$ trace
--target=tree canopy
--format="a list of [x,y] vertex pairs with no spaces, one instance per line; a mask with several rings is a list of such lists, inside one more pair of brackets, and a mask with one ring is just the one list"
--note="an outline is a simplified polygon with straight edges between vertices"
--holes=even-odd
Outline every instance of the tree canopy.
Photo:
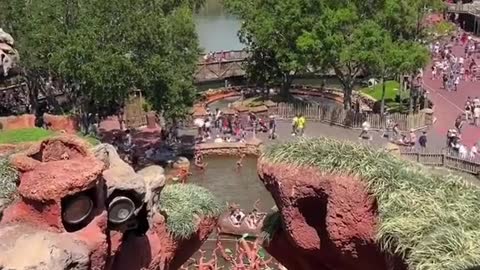
[[[425,64],[423,47],[417,46],[422,34],[421,23],[428,7],[437,7],[437,0],[374,0],[370,1],[354,0],[291,0],[287,1],[271,0],[225,0],[229,9],[240,17],[244,22],[239,34],[241,41],[245,43],[251,54],[247,64],[247,74],[253,79],[260,79],[262,83],[274,81],[282,83],[284,91],[288,90],[293,75],[307,71],[333,71],[343,86],[345,97],[345,108],[351,108],[351,97],[353,86],[358,76],[386,65],[383,56],[395,57],[402,56],[388,64],[402,66],[397,71],[404,70],[411,62]],[[389,52],[385,52],[387,42],[392,49],[400,47],[405,49]],[[407,55],[418,55],[422,61],[416,61]],[[382,51],[382,57],[378,57]]]
[[155,109],[162,110],[169,116],[175,117],[184,114],[194,98],[193,76],[198,58],[199,48],[192,15],[193,10],[201,5],[203,1],[187,0],[112,0],[108,1],[94,0],[38,0],[34,1],[20,0],[1,1],[0,25],[16,37],[16,44],[20,54],[27,79],[41,89],[42,83],[52,78],[69,92],[72,103],[83,111],[94,111],[100,107],[112,104],[121,104],[131,89],[136,88],[143,90]]

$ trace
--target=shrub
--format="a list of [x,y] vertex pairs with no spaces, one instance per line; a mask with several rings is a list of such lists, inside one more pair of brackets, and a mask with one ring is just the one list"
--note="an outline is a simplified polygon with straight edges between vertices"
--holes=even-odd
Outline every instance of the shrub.
[[175,238],[186,239],[188,238],[197,231],[199,219],[203,217],[218,217],[224,210],[224,208],[220,202],[216,200],[215,196],[211,192],[204,188],[193,184],[173,184],[165,186],[160,195],[160,199],[157,206],[161,212],[166,215],[166,224],[168,229]]
[[480,265],[480,229],[478,225],[480,220],[480,189],[467,183],[460,178],[452,175],[434,175],[421,165],[395,157],[384,151],[377,151],[361,145],[322,138],[306,139],[272,146],[266,150],[264,157],[271,161],[299,165],[315,166],[326,172],[358,175],[367,185],[371,194],[375,196],[378,202],[379,220],[376,241],[384,251],[400,256],[407,264],[409,270],[461,270]]

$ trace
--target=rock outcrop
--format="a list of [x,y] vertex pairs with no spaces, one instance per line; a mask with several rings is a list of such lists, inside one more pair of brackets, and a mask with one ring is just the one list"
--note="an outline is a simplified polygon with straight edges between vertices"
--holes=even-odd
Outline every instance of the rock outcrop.
[[6,208],[0,222],[0,269],[19,270],[91,270],[127,269],[131,270],[150,269],[178,269],[198,249],[215,227],[217,217],[200,217],[196,232],[184,239],[176,239],[169,230],[162,210],[157,207],[160,193],[165,183],[164,169],[159,166],[151,166],[136,172],[120,158],[112,145],[102,144],[91,150],[86,143],[76,137],[65,136],[45,140],[11,157],[11,163],[20,173],[17,199]]
[[73,238],[69,235],[65,234],[59,234],[41,230],[27,225],[16,225],[0,228],[0,248],[2,251],[0,254],[0,269],[57,270],[69,269],[76,270],[85,270],[89,269],[90,260],[89,255],[90,251],[83,241]]
[[[272,163],[262,158],[258,165],[258,171],[260,178],[271,193],[279,209],[282,220],[282,226],[273,236],[266,248],[268,252],[289,269],[304,270],[328,270],[332,269],[355,270],[361,269],[378,270],[389,270],[389,265],[397,263],[384,255],[374,241],[377,223],[377,208],[375,199],[370,196],[365,185],[357,177],[323,172],[313,167],[301,166],[296,166],[280,163]],[[394,269],[404,269],[400,267]]]
[[15,68],[19,60],[19,56],[18,53],[14,47],[14,40],[11,35],[7,33],[2,29],[0,27],[0,69],[1,73],[0,76],[7,77],[11,69]]

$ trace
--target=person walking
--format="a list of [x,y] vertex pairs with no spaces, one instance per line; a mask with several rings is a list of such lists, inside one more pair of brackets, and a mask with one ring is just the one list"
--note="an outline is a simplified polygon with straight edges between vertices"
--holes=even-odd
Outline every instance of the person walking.
[[474,110],[473,111],[474,125],[478,127],[479,125],[480,127],[480,106],[475,106]]
[[369,134],[370,124],[366,119],[362,124],[362,129],[361,133],[360,133],[358,138],[361,139],[366,138],[371,140],[371,138]]
[[298,115],[295,115],[292,120],[292,136],[293,136],[297,135],[298,121]]
[[461,114],[456,118],[455,123],[455,127],[460,135],[461,133],[462,135],[462,130],[465,122],[464,117],[464,116],[465,115]]
[[426,151],[425,150],[427,146],[427,132],[425,131],[423,131],[421,136],[419,137],[418,142],[420,146],[422,151]]
[[276,121],[274,116],[272,115],[270,116],[269,125],[269,139],[274,140],[276,137]]

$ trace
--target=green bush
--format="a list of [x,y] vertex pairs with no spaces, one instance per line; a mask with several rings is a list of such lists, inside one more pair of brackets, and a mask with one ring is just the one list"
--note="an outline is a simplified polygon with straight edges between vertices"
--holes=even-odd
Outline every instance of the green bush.
[[165,186],[160,195],[160,199],[157,206],[160,211],[166,215],[166,224],[168,229],[174,237],[181,239],[187,239],[198,230],[198,220],[202,217],[218,217],[224,210],[224,208],[220,202],[216,200],[215,196],[211,192],[204,188],[193,184],[173,184]]
[[0,200],[6,200],[8,203],[12,200],[17,188],[16,184],[18,177],[18,173],[15,169],[11,167],[7,158],[1,158],[0,161]]
[[409,270],[461,270],[480,265],[480,189],[467,183],[460,178],[452,175],[435,175],[430,173],[426,167],[393,156],[383,151],[377,151],[361,145],[322,138],[304,139],[284,144],[273,145],[265,151],[264,157],[273,162],[289,163],[294,166],[299,165],[314,166],[325,172],[358,175],[367,185],[371,194],[375,196],[378,202],[379,219],[376,240],[382,250],[400,256],[407,264]]

